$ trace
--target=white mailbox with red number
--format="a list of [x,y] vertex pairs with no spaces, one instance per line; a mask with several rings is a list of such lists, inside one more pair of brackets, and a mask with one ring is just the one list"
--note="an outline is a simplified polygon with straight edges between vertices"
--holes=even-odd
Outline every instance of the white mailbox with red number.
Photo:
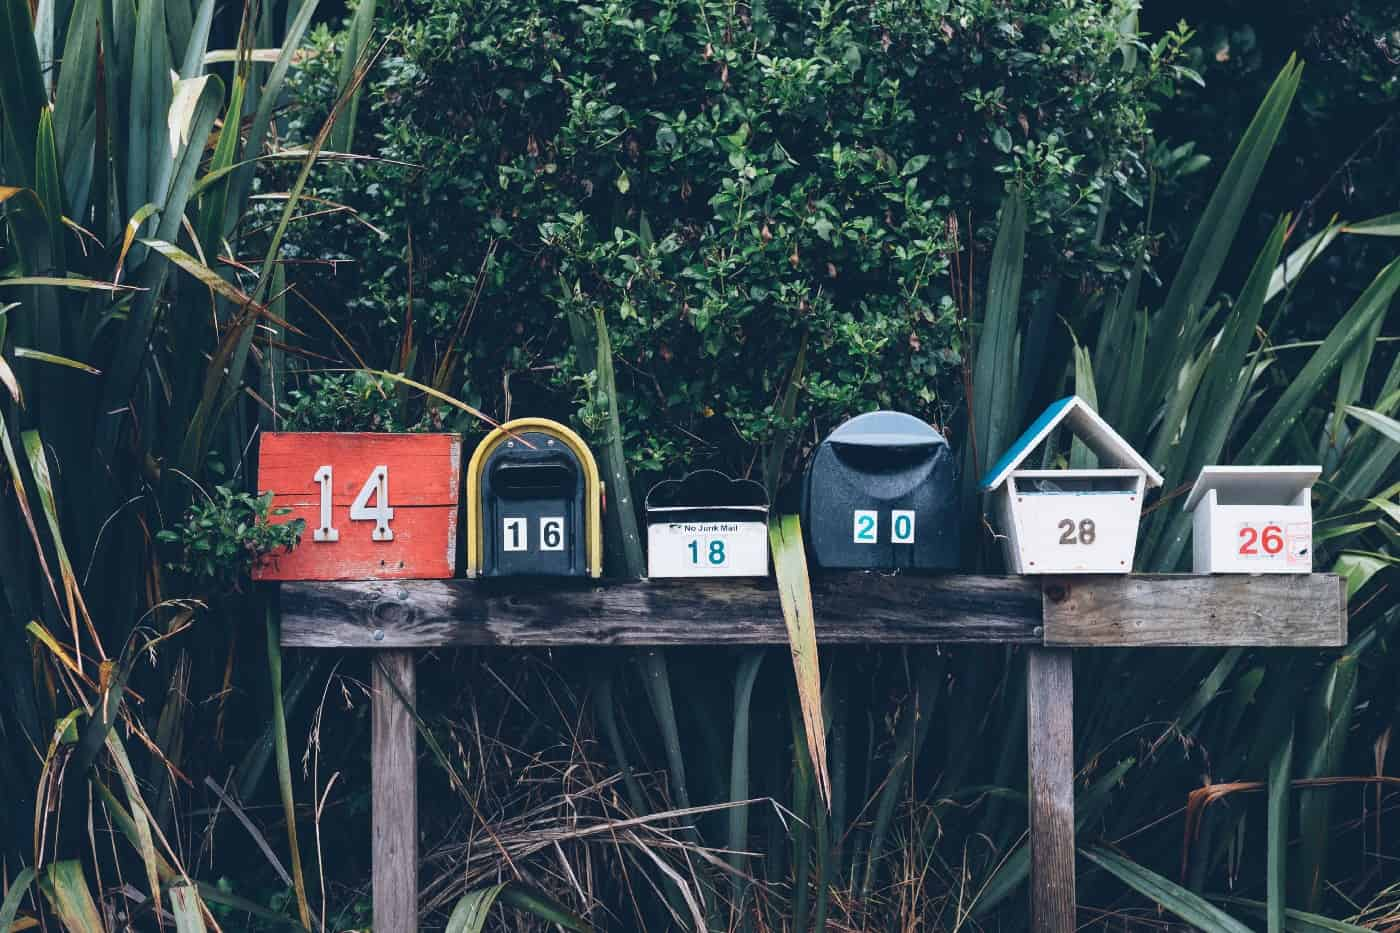
[[[1144,490],[1162,485],[1162,476],[1121,437],[1081,397],[1073,396],[1056,401],[1040,416],[985,475],[981,488],[995,497],[996,529],[1009,571],[1022,574],[1129,573],[1132,569]],[[1021,469],[1023,462],[1063,424],[1097,458],[1101,469]]]
[[1312,525],[1311,488],[1322,473],[1319,466],[1210,466],[1203,469],[1186,500],[1185,508],[1193,513],[1193,569],[1200,573],[1312,573]]

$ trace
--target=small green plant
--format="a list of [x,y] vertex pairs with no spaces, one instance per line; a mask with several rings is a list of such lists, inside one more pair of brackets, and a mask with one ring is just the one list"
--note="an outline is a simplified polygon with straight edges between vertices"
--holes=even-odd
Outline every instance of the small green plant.
[[205,501],[193,503],[176,527],[158,532],[157,540],[171,547],[174,556],[166,560],[166,566],[206,586],[211,593],[225,593],[237,590],[256,564],[275,552],[296,547],[306,527],[303,519],[275,523],[272,518],[288,514],[289,509],[272,507],[272,494],[255,495],[244,492],[236,492],[225,486],[216,486]]
[[403,414],[401,401],[395,387],[370,374],[359,371],[347,373],[311,374],[306,389],[294,389],[289,392],[290,401],[282,405],[283,428],[296,431],[360,431],[391,432],[403,430]]

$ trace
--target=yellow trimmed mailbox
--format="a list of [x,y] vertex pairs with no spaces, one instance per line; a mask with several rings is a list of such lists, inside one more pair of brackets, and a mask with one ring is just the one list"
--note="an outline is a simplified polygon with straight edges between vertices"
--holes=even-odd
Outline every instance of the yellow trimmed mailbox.
[[[1145,487],[1159,487],[1164,479],[1078,395],[1052,403],[984,477],[981,488],[994,496],[997,529],[1008,569],[1019,574],[1130,573],[1132,566]],[[1097,456],[1104,469],[1021,470],[1021,465],[1062,423]]]
[[1202,573],[1312,573],[1312,527],[1311,488],[1321,474],[1320,466],[1210,466],[1203,468],[1186,501],[1185,509],[1193,513],[1193,570]]
[[565,426],[549,419],[527,418],[507,422],[490,433],[475,450],[468,468],[467,572],[470,577],[533,576],[601,576],[602,561],[602,485],[595,459],[582,438]]

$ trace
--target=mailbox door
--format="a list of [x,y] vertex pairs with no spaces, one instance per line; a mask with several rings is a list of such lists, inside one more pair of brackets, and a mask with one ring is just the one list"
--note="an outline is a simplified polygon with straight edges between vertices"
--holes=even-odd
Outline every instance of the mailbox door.
[[509,441],[492,452],[482,469],[481,486],[483,526],[483,575],[488,576],[570,576],[586,574],[586,554],[583,511],[584,475],[574,455],[545,435],[530,432],[523,437],[536,446],[532,449]]
[[1140,497],[1121,493],[1074,493],[1052,494],[1039,493],[1016,496],[1011,503],[1011,511],[1017,526],[1016,543],[1020,550],[1022,573],[1129,573],[1132,569],[1140,512]]
[[1208,547],[1209,563],[1205,569],[1211,572],[1254,573],[1310,573],[1312,569],[1312,519],[1310,506],[1224,505],[1205,502],[1199,509],[1209,509],[1209,521],[1204,544]]
[[806,477],[804,520],[815,561],[822,567],[837,569],[952,569],[957,567],[959,552],[957,497],[951,453],[947,445],[903,448],[848,446],[827,443],[820,446]]

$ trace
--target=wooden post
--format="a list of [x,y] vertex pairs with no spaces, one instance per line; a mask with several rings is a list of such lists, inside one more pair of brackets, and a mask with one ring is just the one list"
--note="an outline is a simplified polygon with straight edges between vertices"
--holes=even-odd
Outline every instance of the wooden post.
[[416,703],[415,653],[411,650],[373,651],[371,765],[372,795],[372,869],[373,929],[378,933],[416,933],[418,926],[416,752],[416,726],[408,704]]
[[1033,648],[1029,650],[1027,673],[1027,713],[1030,795],[1031,899],[1031,929],[1051,933],[1074,933],[1076,922],[1074,795],[1073,782],[1073,655],[1069,649]]

